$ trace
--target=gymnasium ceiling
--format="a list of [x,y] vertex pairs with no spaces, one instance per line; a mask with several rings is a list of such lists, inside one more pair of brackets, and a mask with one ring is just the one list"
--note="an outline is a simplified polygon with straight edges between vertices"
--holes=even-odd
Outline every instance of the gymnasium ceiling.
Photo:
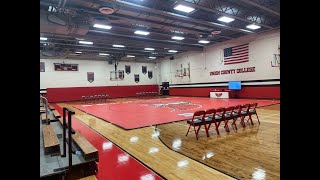
[[[110,58],[117,58],[137,60],[154,60],[148,58],[151,56],[157,59],[188,51],[202,51],[203,47],[253,33],[259,33],[270,30],[280,28],[280,0],[40,0],[40,38],[40,57],[45,58],[93,59],[99,59],[104,60]],[[175,9],[179,5],[183,5],[195,9],[189,13],[181,11]],[[235,19],[231,23],[222,22],[217,19],[223,16]],[[252,24],[260,26],[260,29],[251,30],[245,26]],[[149,35],[144,35],[134,34],[137,30],[149,32]],[[105,29],[94,27],[95,24],[104,25],[112,29]],[[207,44],[199,43],[198,40],[205,40],[211,42]],[[183,37],[183,40],[176,40],[171,38],[175,36]],[[89,41],[94,44],[82,44],[78,41]],[[113,45],[122,45],[126,47],[113,47]],[[145,48],[154,48],[153,51],[143,49]],[[175,50],[179,52],[169,52],[169,50]],[[105,53],[100,56],[99,53]],[[136,57],[127,57],[128,55]]]

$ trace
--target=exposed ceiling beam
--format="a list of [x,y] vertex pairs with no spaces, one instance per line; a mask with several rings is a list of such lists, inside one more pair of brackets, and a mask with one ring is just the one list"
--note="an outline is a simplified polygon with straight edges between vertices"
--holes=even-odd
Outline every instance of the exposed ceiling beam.
[[[133,28],[124,26],[124,25],[111,22],[111,24],[110,24],[113,28],[121,30],[125,30],[128,31],[128,30],[133,32],[134,29]],[[171,37],[173,36],[173,33],[165,33],[165,32],[163,29],[162,32],[159,32],[151,29],[147,29],[149,30],[145,30],[151,33],[151,35],[157,35]],[[195,34],[194,36],[196,37],[184,36],[186,40],[187,39],[198,41],[201,38],[197,38]],[[218,34],[213,36],[218,37],[229,39],[233,39],[231,37],[220,35]],[[210,39],[210,41],[214,41],[216,40]],[[154,28],[157,29],[159,28]],[[138,28],[137,26],[136,28]],[[192,33],[191,35],[193,35]]]
[[[194,51],[201,51],[203,50],[203,46],[196,46],[189,44],[184,44],[186,43],[180,44],[172,44],[165,42],[167,41],[155,42],[149,42],[143,41],[144,39],[143,37],[142,39],[137,41],[137,40],[130,39],[130,36],[116,37],[113,33],[107,32],[105,32],[97,31],[104,34],[107,34],[103,37],[91,34],[84,36],[78,37],[89,41],[93,41],[96,44],[107,45],[120,43],[122,42],[126,44],[127,46],[137,48],[143,49],[144,47],[151,46],[154,48],[168,48],[183,51],[191,50]],[[45,36],[46,34],[48,38],[52,37],[53,39],[57,39],[62,40],[56,37],[58,37],[69,38],[69,39],[64,39],[64,40],[72,42],[76,42],[78,40],[74,39],[70,39],[70,38],[70,36],[64,35],[59,35],[48,33],[41,33]],[[110,36],[110,38],[107,37]],[[93,31],[95,30],[90,30]]]
[[[187,16],[174,13],[170,12],[167,12],[151,8],[120,0],[115,1],[113,0],[95,0],[94,3],[97,3],[102,5],[107,2],[116,5],[124,7],[131,9],[136,9],[136,10],[148,12],[150,15],[155,14],[160,15],[164,18],[171,18],[188,21],[194,23],[198,24],[202,24],[213,28],[213,27],[226,29],[234,31],[243,33],[248,34],[254,33],[254,32],[246,30],[244,32],[244,30],[240,28],[236,28],[221,24],[205,21],[199,19],[195,19]],[[85,2],[92,3],[92,1],[90,0],[79,0]],[[190,3],[187,4],[195,5],[196,4]],[[267,26],[268,28],[272,28],[273,27]],[[223,12],[217,11],[221,14]],[[251,21],[247,20],[251,23],[253,23]]]
[[[143,41],[140,43],[146,43],[144,44],[152,45],[160,47],[173,46],[177,47],[180,46],[183,48],[185,48],[188,50],[202,50],[203,45],[197,44],[184,43],[182,42],[167,40],[162,40],[147,38],[143,37],[139,37],[127,35],[122,35],[104,31],[90,30],[88,31],[91,32],[106,34],[111,35],[113,39],[117,39],[115,36],[121,37],[128,38],[126,37],[131,38],[143,40],[147,40],[150,42]],[[126,42],[130,42],[134,43],[138,41],[134,41],[126,39],[125,38]],[[118,42],[119,41],[123,41],[124,39],[122,38],[122,40],[118,38]],[[156,43],[157,42],[159,43]]]
[[[102,14],[96,9],[94,9],[86,7],[73,5],[68,5],[67,8],[72,10],[79,11],[95,15],[95,18],[108,18],[108,17],[126,20],[132,23],[142,24],[146,24],[150,27],[155,28],[155,26],[159,26],[159,24],[166,27],[170,27],[170,29],[196,35],[201,34],[209,34],[212,32],[210,31],[206,31],[199,29],[182,26],[166,23],[149,20],[148,20],[141,18],[120,14],[116,14],[116,13],[108,15],[107,16]],[[50,6],[55,6],[55,4],[53,3],[44,2],[40,2],[41,5]],[[213,29],[212,27],[205,27],[208,28]],[[224,38],[232,38],[230,37],[224,36],[226,37]],[[171,20],[174,21],[178,21],[176,20]],[[222,28],[220,27],[219,31]],[[141,13],[143,12],[138,12]],[[166,17],[161,17],[164,18]]]
[[271,9],[261,5],[252,1],[248,0],[239,0],[241,1],[251,5],[257,7],[270,13],[277,16],[280,16],[280,13]]
[[[182,26],[171,24],[149,20],[139,18],[135,17],[131,17],[126,15],[118,14],[111,14],[107,16],[103,15],[95,9],[92,9],[73,5],[68,7],[70,9],[77,11],[85,12],[90,14],[94,14],[95,18],[108,18],[108,17],[120,19],[129,21],[130,22],[140,24],[147,24],[147,26],[152,28],[167,31],[169,30],[167,29],[156,28],[155,26],[159,26],[159,24],[160,24],[165,27],[170,27],[171,30],[174,30],[184,32],[192,35],[197,36],[200,34],[211,34],[211,31],[207,31],[201,30],[197,28],[193,28],[184,26]],[[132,28],[128,28],[120,25],[120,26],[112,21],[113,20],[110,21],[113,27],[114,23],[116,27],[129,30],[132,30]],[[214,35],[214,36],[227,39],[233,39],[233,37],[231,37],[223,35],[217,34],[219,35]],[[40,2],[41,5],[43,5],[50,6],[48,5],[54,6],[54,3]],[[215,23],[211,23],[211,25],[213,24],[217,24],[217,26],[221,28],[219,29],[215,29],[217,30],[224,29],[220,27],[225,25],[223,25]],[[172,36],[172,34],[153,32],[154,33],[161,34],[169,36]],[[250,31],[246,30],[242,30],[241,33],[245,32],[249,33]],[[194,27],[195,26],[205,27],[202,25],[196,25],[193,23]],[[212,27],[204,26],[209,29],[213,29]],[[191,40],[190,36],[185,38],[190,38]],[[215,41],[211,39],[210,39],[210,41]],[[176,20],[171,20],[174,21],[178,21]]]
[[[162,50],[158,50],[155,52],[144,50],[128,49],[130,48],[123,49],[108,47],[91,46],[87,45],[75,44],[70,44],[62,42],[50,42],[48,43],[51,44],[62,45],[65,47],[71,48],[74,49],[86,51],[89,49],[93,50],[93,49],[98,51],[111,52],[109,53],[116,52],[135,52],[139,53],[140,52],[148,54],[156,53],[159,54],[165,54],[170,55],[173,53],[169,53],[166,51]],[[43,42],[42,45],[43,43],[47,43],[49,42]],[[83,48],[85,49],[80,49]],[[183,52],[185,51],[180,51]]]
[[[240,17],[225,13],[224,12],[209,8],[202,6],[192,3],[182,0],[176,0],[176,1],[181,3],[182,4],[193,7],[199,9],[200,9],[211,12],[219,14],[230,17],[236,19],[249,23],[256,23],[254,22]],[[272,29],[273,29],[273,27],[263,24],[258,24],[260,25],[267,28]]]

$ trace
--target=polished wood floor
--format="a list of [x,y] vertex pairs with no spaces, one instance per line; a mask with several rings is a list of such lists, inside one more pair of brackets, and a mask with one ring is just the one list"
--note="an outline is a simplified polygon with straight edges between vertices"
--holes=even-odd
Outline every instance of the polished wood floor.
[[[260,108],[258,111],[261,123],[259,127],[256,121],[252,128],[240,129],[236,132],[232,132],[226,135],[222,129],[220,137],[211,131],[210,138],[206,138],[204,130],[200,133],[200,137],[198,141],[195,140],[194,134],[190,133],[188,137],[184,137],[187,130],[186,122],[184,121],[155,126],[153,126],[127,131],[103,120],[92,116],[72,107],[80,102],[73,102],[71,103],[58,103],[62,107],[68,107],[72,109],[76,112],[76,117],[83,123],[87,125],[117,145],[142,162],[147,166],[168,179],[235,179],[232,177],[243,179],[279,179],[279,161],[280,154],[279,152],[280,140],[279,136],[280,112],[277,108]],[[135,98],[110,99],[109,102],[140,100]],[[134,138],[136,141],[129,141]]]
[[[190,132],[186,138],[185,134],[189,126],[184,121],[169,124],[159,125],[157,127],[161,133],[159,137],[168,147],[175,151],[187,156],[211,167],[227,174],[240,179],[280,179],[280,135],[279,124],[263,122],[259,125],[256,121],[255,125],[244,128],[238,125],[238,131],[231,130],[230,134],[226,132],[221,126],[220,131],[220,135],[217,135],[214,128],[210,129],[210,136],[208,139],[203,128],[200,132],[200,136],[199,140],[196,140],[194,132]],[[261,112],[261,119],[265,118]]]

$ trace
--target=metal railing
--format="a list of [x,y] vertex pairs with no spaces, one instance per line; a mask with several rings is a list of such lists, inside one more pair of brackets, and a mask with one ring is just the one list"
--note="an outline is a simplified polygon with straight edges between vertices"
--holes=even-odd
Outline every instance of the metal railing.
[[[63,142],[63,151],[61,155],[61,157],[66,157],[66,144],[68,144],[68,162],[69,166],[68,167],[68,171],[70,171],[72,166],[72,154],[75,154],[75,152],[76,151],[72,150],[72,139],[71,134],[74,134],[75,132],[72,128],[72,122],[71,124],[72,115],[76,114],[75,113],[75,112],[65,107],[63,107]],[[67,126],[66,121],[66,112],[68,112],[68,141],[66,138],[66,130]]]
[[46,124],[49,125],[50,123],[50,119],[48,117],[48,100],[40,94],[40,101],[44,107],[45,108],[46,118]]

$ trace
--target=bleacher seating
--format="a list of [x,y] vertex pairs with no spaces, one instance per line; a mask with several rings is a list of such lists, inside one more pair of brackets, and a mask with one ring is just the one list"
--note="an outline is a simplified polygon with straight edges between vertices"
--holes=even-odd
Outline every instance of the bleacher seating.
[[44,124],[42,127],[43,129],[43,137],[45,153],[56,153],[60,152],[60,144],[56,134],[52,126]]
[[86,160],[91,159],[93,158],[98,159],[98,150],[86,139],[80,134],[77,132],[74,133],[76,134],[72,134],[72,138],[76,145],[80,148],[83,155]]

